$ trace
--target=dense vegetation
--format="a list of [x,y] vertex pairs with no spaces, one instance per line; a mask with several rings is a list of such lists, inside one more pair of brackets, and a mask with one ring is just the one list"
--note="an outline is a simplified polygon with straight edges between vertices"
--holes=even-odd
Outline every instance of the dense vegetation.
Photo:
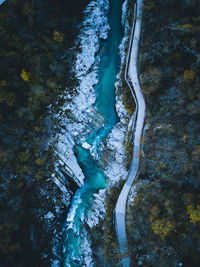
[[[66,208],[63,202],[63,196],[50,178],[53,172],[56,159],[54,152],[55,137],[59,130],[59,118],[55,116],[65,100],[66,95],[78,93],[73,89],[76,82],[70,71],[70,65],[73,59],[69,51],[78,33],[78,24],[81,19],[82,11],[88,0],[55,1],[35,0],[30,1],[14,0],[7,0],[0,8],[0,155],[0,266],[49,266],[52,257],[53,237],[59,238],[62,211]],[[199,116],[200,112],[199,100],[200,96],[199,84],[200,66],[200,0],[145,0],[139,64],[140,79],[147,106],[145,138],[142,140],[144,156],[141,163],[141,174],[136,184],[136,197],[129,209],[127,221],[130,252],[133,266],[190,266],[200,266],[200,196],[199,192],[200,182],[199,176],[200,156]],[[114,187],[107,192],[106,205],[106,220],[91,233],[93,244],[94,260],[97,266],[120,266],[117,242],[113,227],[113,210],[122,184]],[[127,108],[132,114],[132,102],[127,85],[123,93]]]
[[105,219],[100,222],[96,227],[94,227],[90,233],[90,237],[92,241],[93,261],[94,259],[95,266],[101,267],[108,266],[114,266],[118,267],[121,266],[120,259],[121,256],[119,252],[119,246],[117,241],[117,237],[115,233],[113,217],[113,211],[114,211],[118,196],[123,186],[124,182],[125,181],[121,181],[110,188],[106,191],[106,199],[105,203],[106,209]]
[[[72,46],[79,30],[77,26],[81,19],[83,9],[89,0],[58,1],[32,0],[27,1],[19,0],[7,0],[0,8],[0,134],[0,259],[0,266],[46,266],[50,265],[51,250],[53,245],[52,240],[60,230],[61,216],[64,206],[62,194],[50,178],[54,170],[54,163],[56,159],[54,153],[54,138],[59,129],[59,118],[55,116],[62,105],[65,95],[76,94],[74,90],[75,80],[70,71],[70,65],[73,59],[69,50]],[[49,211],[52,219],[50,223],[44,221]],[[56,205],[58,210],[57,214],[55,211]]]
[[181,0],[145,0],[143,9],[144,13],[143,19],[142,34],[139,62],[140,79],[147,106],[145,139],[143,141],[143,148],[144,156],[141,163],[141,174],[135,186],[137,194],[129,209],[127,225],[128,229],[129,245],[133,266],[162,266],[166,267],[181,266],[200,266],[200,145],[200,86],[200,2],[196,0],[185,1]]

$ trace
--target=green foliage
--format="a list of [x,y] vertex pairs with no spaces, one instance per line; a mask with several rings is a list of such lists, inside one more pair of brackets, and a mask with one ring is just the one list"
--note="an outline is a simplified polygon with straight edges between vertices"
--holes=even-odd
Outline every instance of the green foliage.
[[196,210],[191,203],[190,205],[187,206],[187,213],[189,214],[190,220],[195,226],[196,223],[200,223],[200,205],[197,205],[197,206]]
[[20,152],[17,158],[19,161],[23,162],[27,162],[29,159],[31,155],[30,154],[25,152],[21,152],[21,154]]
[[30,78],[30,73],[25,71],[26,70],[22,69],[21,76],[22,79],[26,82],[28,82]]
[[195,72],[192,70],[185,70],[184,73],[184,78],[187,83],[191,83],[195,78]]
[[174,223],[170,222],[167,218],[161,218],[163,219],[159,219],[152,222],[152,226],[153,232],[157,235],[158,235],[163,239],[171,232],[175,229]]
[[161,79],[161,73],[158,68],[152,67],[154,68],[148,68],[144,74],[143,73],[142,81],[141,86],[142,84],[142,90],[144,94],[148,95],[152,93],[157,91],[159,88],[160,83]]
[[58,42],[62,42],[64,39],[63,34],[57,31],[54,31],[53,35],[53,39]]
[[37,181],[40,180],[43,176],[43,172],[44,171],[40,170],[35,174],[35,178]]
[[46,159],[47,158],[37,158],[35,161],[38,166],[41,166],[45,163]]

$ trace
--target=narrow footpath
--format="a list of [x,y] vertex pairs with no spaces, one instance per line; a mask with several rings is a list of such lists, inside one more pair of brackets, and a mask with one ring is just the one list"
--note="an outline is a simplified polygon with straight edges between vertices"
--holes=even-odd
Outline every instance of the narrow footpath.
[[126,181],[118,198],[115,209],[115,226],[118,239],[119,243],[122,262],[123,267],[128,267],[130,264],[130,260],[128,255],[128,251],[126,229],[125,217],[126,213],[126,205],[128,196],[131,186],[133,182],[137,177],[139,173],[140,157],[140,151],[141,139],[143,128],[145,116],[145,103],[143,95],[140,86],[138,76],[137,67],[137,63],[138,49],[140,37],[142,17],[142,10],[143,0],[137,0],[134,8],[135,12],[131,37],[127,63],[127,70],[125,76],[125,78],[129,86],[136,104],[136,113],[135,126],[133,130],[133,145],[132,160],[129,172]]

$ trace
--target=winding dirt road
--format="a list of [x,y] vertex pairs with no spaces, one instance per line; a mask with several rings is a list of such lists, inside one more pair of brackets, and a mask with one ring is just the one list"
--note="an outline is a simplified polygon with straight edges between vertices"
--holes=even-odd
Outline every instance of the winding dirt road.
[[132,30],[127,63],[127,68],[125,78],[129,86],[136,104],[136,113],[135,126],[133,130],[133,145],[132,160],[127,179],[118,198],[115,209],[115,226],[120,248],[120,251],[122,259],[122,263],[124,267],[128,267],[130,264],[130,260],[127,252],[128,252],[125,218],[126,212],[126,205],[128,196],[131,186],[133,182],[137,177],[139,173],[140,155],[140,151],[141,139],[143,128],[145,116],[145,103],[143,95],[140,86],[138,78],[137,67],[137,63],[138,49],[141,29],[142,15],[142,10],[143,0],[136,0],[135,8],[135,12],[133,26]]

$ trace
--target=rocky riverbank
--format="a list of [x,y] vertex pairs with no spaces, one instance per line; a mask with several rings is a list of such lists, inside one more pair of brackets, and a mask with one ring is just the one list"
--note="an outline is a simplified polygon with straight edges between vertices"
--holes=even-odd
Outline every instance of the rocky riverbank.
[[[0,14],[2,32],[1,41],[2,70],[0,80],[0,102],[1,146],[0,151],[1,165],[1,200],[2,214],[0,223],[1,247],[1,257],[3,265],[13,264],[17,261],[20,267],[25,266],[34,258],[33,265],[47,265],[59,266],[60,246],[62,233],[62,221],[66,214],[75,191],[84,184],[84,176],[73,150],[74,144],[78,143],[85,147],[90,148],[85,141],[94,129],[99,129],[104,126],[104,119],[94,106],[95,100],[94,86],[97,82],[99,57],[98,57],[101,41],[107,37],[109,29],[107,18],[109,7],[108,1],[99,0],[90,2],[86,1],[71,1],[68,6],[61,2],[50,1],[48,5],[45,1],[29,1],[25,3],[21,1],[6,1],[1,6]],[[127,166],[126,145],[128,141],[127,133],[131,126],[129,122],[133,112],[127,104],[127,94],[121,97],[124,90],[122,80],[126,38],[124,38],[120,49],[122,58],[121,69],[116,87],[116,108],[120,121],[112,130],[109,136],[103,143],[101,147],[101,167],[104,172],[110,186],[126,176]],[[95,197],[93,210],[88,218],[88,225],[91,229],[105,218],[105,196],[110,189],[106,191],[100,191]],[[85,239],[86,260],[88,264],[92,264],[90,239]],[[125,21],[127,0],[123,6],[123,21]]]
[[[35,266],[49,266],[53,257],[58,257],[63,215],[66,211],[73,193],[83,181],[79,177],[81,170],[77,168],[77,172],[72,172],[55,153],[57,149],[57,137],[62,135],[62,128],[60,113],[66,95],[73,97],[77,92],[73,91],[76,81],[71,75],[70,71],[73,60],[69,52],[80,30],[77,25],[81,23],[83,17],[82,13],[89,1],[69,1],[68,5],[61,0],[56,2],[51,0],[47,1],[6,1],[0,5],[1,31],[0,55],[1,59],[0,86],[0,123],[1,127],[0,162],[0,207],[1,211],[0,222],[0,266],[26,266],[31,264]],[[59,165],[63,168],[55,168]],[[76,159],[71,157],[72,161]]]
[[[130,134],[132,124],[133,114],[133,110],[126,108],[126,96],[124,96],[123,80],[125,59],[126,50],[128,46],[128,32],[130,29],[126,18],[128,15],[128,11],[127,7],[128,1],[124,1],[123,5],[122,14],[122,24],[124,31],[124,36],[119,48],[119,50],[121,61],[121,66],[119,74],[117,76],[118,81],[115,83],[116,89],[116,110],[120,121],[114,126],[111,132],[106,139],[103,144],[101,148],[101,164],[106,177],[108,181],[108,188],[113,186],[114,184],[126,179],[127,173],[127,149],[126,145],[129,141]],[[97,225],[98,221],[98,217],[95,212],[90,214],[88,221],[90,227]],[[105,214],[105,208],[103,204],[105,201],[105,192],[104,195],[101,191],[101,208],[100,217],[102,220],[102,214]],[[94,208],[99,214],[99,208],[100,200],[98,195],[98,205],[94,204]],[[94,224],[91,223],[93,217],[94,219]]]
[[[130,137],[132,130],[132,126],[134,115],[134,102],[129,88],[124,80],[124,76],[126,60],[126,55],[128,47],[130,30],[129,18],[133,11],[131,8],[131,3],[127,0],[123,2],[122,13],[122,23],[124,34],[123,40],[120,45],[119,50],[121,61],[121,66],[119,74],[117,76],[118,81],[116,83],[116,110],[120,121],[114,126],[108,137],[103,144],[101,153],[102,157],[101,165],[108,180],[108,188],[99,192],[99,194],[95,195],[95,200],[92,208],[87,220],[88,225],[92,231],[90,235],[92,242],[92,252],[93,250],[94,263],[98,265],[103,257],[105,264],[118,266],[118,248],[114,231],[113,220],[113,212],[118,195],[125,179],[126,179],[131,158],[132,148],[130,141]],[[99,260],[100,253],[101,255]]]

